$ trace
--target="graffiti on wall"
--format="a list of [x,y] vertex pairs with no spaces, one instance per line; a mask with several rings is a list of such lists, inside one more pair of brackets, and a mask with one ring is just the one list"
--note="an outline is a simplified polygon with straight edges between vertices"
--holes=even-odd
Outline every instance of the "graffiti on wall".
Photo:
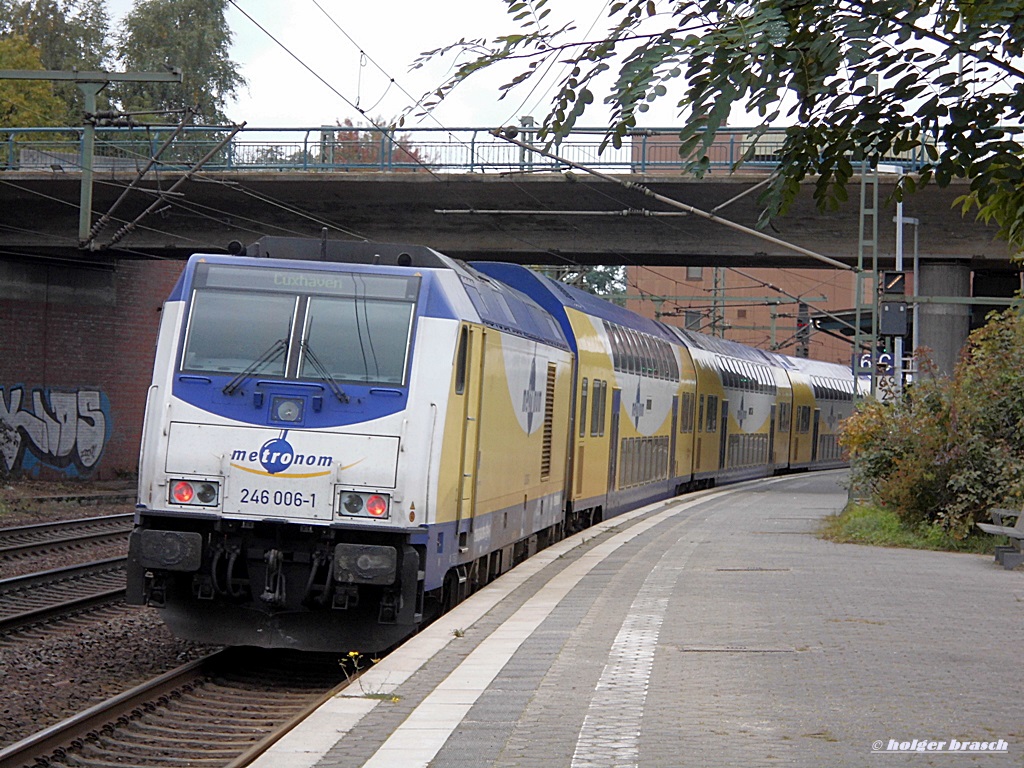
[[0,474],[26,474],[37,475],[44,466],[71,478],[89,474],[99,461],[110,434],[111,421],[109,400],[103,392],[93,389],[62,390],[37,388],[29,390],[21,386],[6,388],[0,387]]

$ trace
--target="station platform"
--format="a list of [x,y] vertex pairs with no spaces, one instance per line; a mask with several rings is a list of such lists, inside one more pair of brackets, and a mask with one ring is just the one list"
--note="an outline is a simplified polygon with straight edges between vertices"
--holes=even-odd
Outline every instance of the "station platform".
[[846,472],[824,472],[739,484],[658,503],[608,521],[544,550],[479,592],[367,671],[349,692],[324,705],[253,764],[262,768],[415,768],[544,768],[788,766],[1023,766],[1024,748],[1018,664],[1024,644],[1024,571],[1004,571],[991,557],[834,544],[815,536],[821,518],[844,507]]

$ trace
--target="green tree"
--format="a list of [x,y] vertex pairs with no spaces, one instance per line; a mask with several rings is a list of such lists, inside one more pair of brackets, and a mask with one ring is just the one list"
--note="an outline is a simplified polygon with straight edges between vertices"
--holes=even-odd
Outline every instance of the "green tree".
[[0,12],[4,13],[4,21],[0,22],[0,34],[14,33],[24,35],[40,49],[43,68],[54,70],[69,70],[76,67],[81,70],[97,70],[109,65],[112,49],[109,40],[109,17],[103,0],[0,0]]
[[627,287],[626,270],[621,266],[577,266],[568,267],[553,267],[537,266],[533,268],[556,280],[572,285],[624,307]]
[[[83,71],[104,69],[110,65],[109,18],[103,0],[0,0],[0,39],[16,36],[24,37],[38,50],[42,69],[69,71],[76,68]],[[55,124],[77,125],[82,122],[83,98],[80,91],[73,83],[57,83],[53,84],[53,91],[64,103],[64,114]]]
[[1024,384],[1024,321],[1017,308],[992,316],[987,324],[971,334],[953,378],[920,376],[903,398],[887,403],[868,401],[843,425],[842,444],[850,452],[855,481],[865,487],[879,504],[900,514],[907,522],[934,522],[962,536],[994,506],[1019,506],[1024,500]]
[[805,178],[814,176],[817,204],[829,210],[847,198],[846,185],[863,158],[918,152],[927,160],[920,173],[903,176],[900,196],[930,181],[945,186],[954,178],[970,178],[972,192],[965,205],[996,221],[1018,249],[1024,246],[1024,149],[1021,134],[1004,132],[999,126],[1018,123],[1024,112],[1024,72],[1019,65],[1024,48],[1024,16],[1020,0],[756,0],[743,3],[717,0],[612,0],[604,32],[581,39],[574,24],[552,25],[549,0],[505,0],[517,30],[490,40],[463,40],[426,54],[419,61],[453,52],[461,57],[452,77],[425,102],[431,108],[472,74],[502,62],[516,64],[517,74],[504,86],[506,92],[548,72],[548,64],[561,62],[565,69],[540,134],[552,141],[568,133],[603,89],[611,112],[607,141],[618,146],[656,99],[672,98],[682,120],[681,155],[697,175],[709,168],[708,151],[726,120],[744,110],[758,137],[774,125],[787,125],[776,176],[763,197],[766,219],[785,212]]
[[163,71],[179,67],[183,73],[183,83],[151,83],[123,84],[116,89],[124,111],[179,110],[185,107],[198,107],[199,113],[196,122],[213,125],[229,122],[223,110],[237,91],[246,84],[237,64],[229,58],[228,52],[233,37],[225,17],[226,0],[134,0],[132,9],[126,16],[116,37],[116,57],[126,71]]
[[[51,82],[42,80],[20,80],[0,79],[0,126],[7,127],[51,126],[62,125],[66,113],[66,106],[55,93]],[[43,69],[41,53],[24,35],[7,35],[0,38],[0,69],[39,70]],[[19,140],[27,138],[22,135]]]

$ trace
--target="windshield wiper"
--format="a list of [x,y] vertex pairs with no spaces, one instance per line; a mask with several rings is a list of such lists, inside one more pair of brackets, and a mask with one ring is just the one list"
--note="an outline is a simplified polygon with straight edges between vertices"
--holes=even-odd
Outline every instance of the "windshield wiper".
[[341,388],[337,381],[313,352],[308,342],[302,341],[302,347],[306,356],[316,371],[324,380],[328,385],[333,393],[340,402],[348,404],[349,398]]
[[246,380],[278,358],[287,348],[287,341],[283,338],[278,340],[259,357],[244,370],[234,377],[222,390],[225,395],[233,395]]

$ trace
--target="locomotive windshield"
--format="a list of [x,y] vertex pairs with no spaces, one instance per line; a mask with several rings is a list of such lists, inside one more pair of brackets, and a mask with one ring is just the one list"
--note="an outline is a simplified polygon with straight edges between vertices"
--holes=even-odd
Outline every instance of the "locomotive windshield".
[[180,366],[183,371],[216,374],[245,374],[307,380],[404,384],[419,277],[408,276],[201,264],[196,269],[185,345]]

